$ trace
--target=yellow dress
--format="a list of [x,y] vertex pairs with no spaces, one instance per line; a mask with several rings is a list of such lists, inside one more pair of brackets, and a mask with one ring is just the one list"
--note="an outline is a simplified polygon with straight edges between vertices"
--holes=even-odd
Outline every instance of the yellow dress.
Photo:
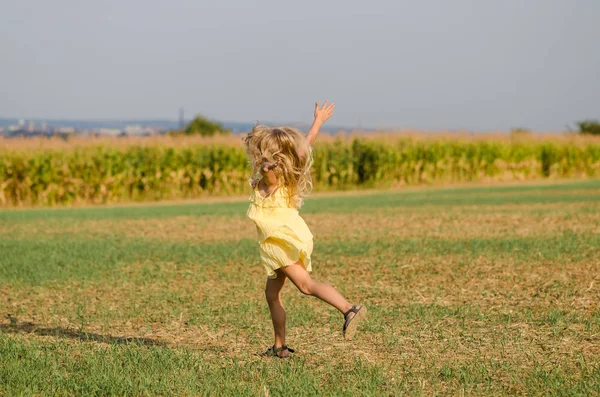
[[282,187],[266,198],[261,195],[257,188],[253,188],[250,199],[250,205],[246,215],[255,223],[258,234],[258,241],[261,263],[265,269],[267,276],[272,279],[277,278],[275,270],[296,263],[300,261],[306,270],[312,272],[311,255],[313,248],[313,236],[305,222],[299,215],[298,209],[289,206],[286,197],[286,187]]

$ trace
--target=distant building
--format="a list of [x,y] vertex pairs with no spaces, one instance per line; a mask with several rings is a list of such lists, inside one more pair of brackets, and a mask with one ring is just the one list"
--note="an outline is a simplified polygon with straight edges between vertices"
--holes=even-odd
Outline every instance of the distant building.
[[74,134],[76,131],[74,127],[58,127],[54,129],[55,134],[56,133],[63,134]]
[[120,129],[112,128],[101,128],[94,131],[95,132],[100,135],[114,136],[118,136],[121,135],[122,131]]
[[126,125],[124,129],[124,133],[128,135],[141,135],[145,133],[145,132],[144,128],[140,125]]

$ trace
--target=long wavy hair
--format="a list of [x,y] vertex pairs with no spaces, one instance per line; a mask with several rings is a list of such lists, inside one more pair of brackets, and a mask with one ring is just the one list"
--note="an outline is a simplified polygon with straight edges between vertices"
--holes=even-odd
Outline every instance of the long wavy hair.
[[273,170],[277,176],[278,184],[287,188],[287,200],[290,207],[300,208],[303,203],[303,198],[307,196],[312,189],[312,182],[310,170],[313,160],[310,146],[301,132],[293,128],[287,127],[280,127],[272,128],[261,125],[256,125],[249,134],[244,137],[244,143],[254,175],[260,172],[261,165],[265,162],[277,162],[277,166]]

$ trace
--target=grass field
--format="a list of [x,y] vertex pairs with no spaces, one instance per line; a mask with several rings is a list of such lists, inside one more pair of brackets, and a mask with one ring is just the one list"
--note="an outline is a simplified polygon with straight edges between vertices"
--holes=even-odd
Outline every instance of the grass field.
[[391,395],[600,395],[600,180],[556,184],[432,189],[336,195],[309,198],[302,213],[315,235],[314,278],[334,285],[352,301],[369,306],[369,318],[352,342],[344,342],[341,333],[342,317],[335,310],[287,285],[283,296],[288,312],[288,344],[298,351],[291,360],[261,358],[256,355],[271,345],[271,324],[263,294],[265,276],[258,262],[255,231],[245,216],[248,201],[145,206],[0,211],[0,395],[234,395],[238,396]]

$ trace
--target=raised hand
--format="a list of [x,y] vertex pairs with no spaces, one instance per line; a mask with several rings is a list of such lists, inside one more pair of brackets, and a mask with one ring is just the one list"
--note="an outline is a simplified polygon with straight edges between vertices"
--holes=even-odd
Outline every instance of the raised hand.
[[328,101],[326,101],[320,108],[318,103],[315,104],[314,117],[314,121],[310,129],[307,134],[306,139],[309,145],[312,146],[317,137],[319,133],[320,128],[324,122],[330,118],[333,113],[335,107],[334,103],[328,104]]
[[324,101],[326,102],[320,107],[319,108],[319,103],[316,103],[315,106],[314,115],[315,121],[318,121],[322,123],[329,119],[333,113],[335,106],[333,103],[329,104],[328,105],[328,101]]

